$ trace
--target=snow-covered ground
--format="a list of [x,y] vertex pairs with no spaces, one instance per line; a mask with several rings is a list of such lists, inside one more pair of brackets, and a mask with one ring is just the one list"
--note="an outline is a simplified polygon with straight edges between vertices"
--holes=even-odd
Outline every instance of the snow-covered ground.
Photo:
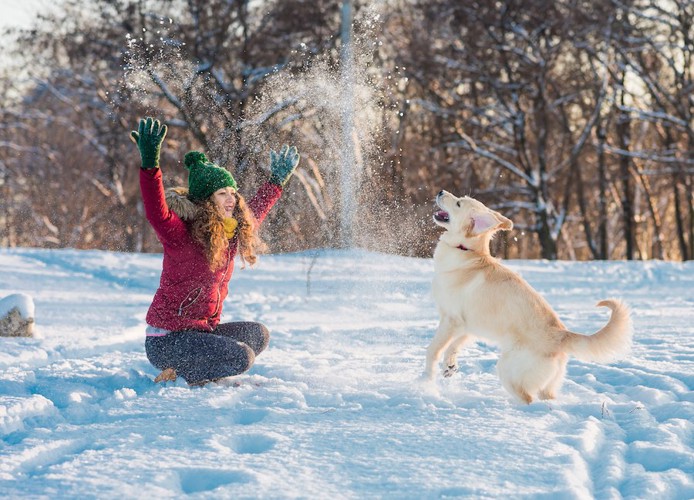
[[63,250],[0,249],[0,297],[21,292],[35,299],[37,338],[0,338],[0,498],[166,498],[186,496],[201,498],[606,498],[689,499],[694,497],[694,263],[634,262],[587,263],[514,261],[508,263],[543,294],[573,331],[594,332],[607,320],[608,310],[593,307],[600,298],[621,297],[633,308],[635,335],[633,354],[625,360],[608,366],[570,360],[567,379],[558,401],[516,405],[501,388],[495,373],[496,349],[480,343],[462,353],[459,373],[428,388],[418,383],[437,318],[430,292],[432,261],[355,251],[330,251],[262,257],[256,269],[235,270],[224,320],[258,320],[271,327],[271,345],[248,374],[201,388],[189,388],[182,380],[162,386],[152,383],[156,372],[144,355],[144,316],[158,282],[161,256]]

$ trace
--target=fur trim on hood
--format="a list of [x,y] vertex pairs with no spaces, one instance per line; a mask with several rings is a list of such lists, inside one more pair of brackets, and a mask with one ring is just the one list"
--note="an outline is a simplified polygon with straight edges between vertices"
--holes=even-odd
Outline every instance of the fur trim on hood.
[[166,190],[165,195],[166,202],[169,208],[174,212],[182,219],[188,221],[195,219],[200,211],[200,207],[193,202],[188,197],[188,189],[184,187],[174,187]]

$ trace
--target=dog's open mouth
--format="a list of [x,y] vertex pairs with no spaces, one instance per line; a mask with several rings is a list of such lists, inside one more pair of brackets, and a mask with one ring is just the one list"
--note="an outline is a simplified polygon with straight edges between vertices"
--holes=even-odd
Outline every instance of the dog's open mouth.
[[435,212],[433,216],[436,221],[443,222],[449,222],[449,213],[445,211],[441,210],[436,212]]

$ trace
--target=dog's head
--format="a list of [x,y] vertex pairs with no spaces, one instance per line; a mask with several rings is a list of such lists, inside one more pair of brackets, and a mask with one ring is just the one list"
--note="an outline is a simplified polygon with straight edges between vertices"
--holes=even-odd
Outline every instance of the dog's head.
[[498,230],[510,230],[514,227],[512,221],[495,211],[490,209],[480,202],[467,196],[457,197],[446,191],[440,191],[436,198],[436,203],[441,210],[435,212],[433,218],[436,224],[446,229],[445,233],[441,236],[441,240],[455,247],[461,245],[466,248],[482,251],[488,251],[487,247],[490,239]]

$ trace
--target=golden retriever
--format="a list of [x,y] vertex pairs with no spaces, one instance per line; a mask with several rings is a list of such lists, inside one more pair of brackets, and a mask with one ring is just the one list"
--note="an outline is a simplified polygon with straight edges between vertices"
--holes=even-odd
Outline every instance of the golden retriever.
[[434,214],[434,222],[445,229],[434,252],[434,268],[433,293],[440,317],[438,329],[427,351],[424,379],[433,380],[436,366],[445,349],[443,376],[448,377],[458,371],[457,356],[460,348],[477,337],[498,345],[501,351],[496,370],[504,388],[522,402],[530,403],[535,399],[554,399],[564,379],[569,354],[586,361],[608,362],[628,352],[631,345],[632,329],[629,310],[621,301],[613,299],[600,301],[597,305],[609,307],[613,311],[607,324],[595,334],[589,336],[568,331],[549,304],[523,279],[490,255],[489,246],[492,237],[498,230],[512,230],[512,221],[469,196],[459,197],[442,190],[435,199],[440,210]]

